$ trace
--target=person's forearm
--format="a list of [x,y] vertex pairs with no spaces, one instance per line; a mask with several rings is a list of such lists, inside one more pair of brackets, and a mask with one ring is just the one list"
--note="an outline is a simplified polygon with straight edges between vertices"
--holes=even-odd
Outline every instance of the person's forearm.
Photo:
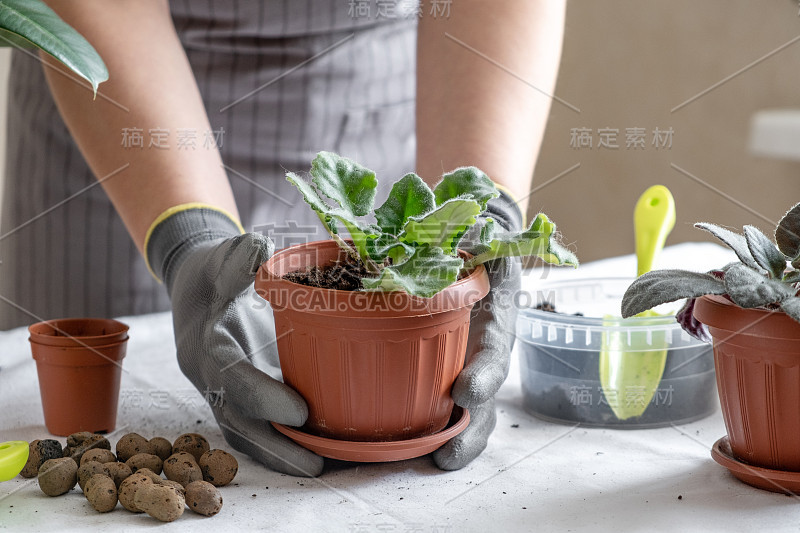
[[[137,245],[141,251],[147,229],[157,216],[172,206],[193,202],[212,204],[237,216],[233,197],[217,148],[203,146],[203,134],[211,129],[195,80],[172,23],[167,2],[162,0],[119,1],[97,0],[52,0],[47,2],[64,20],[81,32],[100,54],[109,69],[109,81],[99,86],[103,95],[93,100],[91,91],[75,82],[75,75],[49,56],[42,53],[47,80],[62,116],[94,174],[101,179],[125,165],[129,166],[101,183]],[[143,148],[124,146],[123,131],[140,128],[145,136]],[[178,149],[176,138],[179,130],[197,133],[196,149]],[[168,148],[149,146],[147,134],[152,128],[168,132]]]
[[420,19],[417,58],[417,170],[424,179],[435,182],[441,174],[459,166],[473,165],[482,169],[496,182],[508,188],[519,201],[525,212],[534,167],[540,148],[551,103],[553,93],[561,52],[565,6],[565,0],[507,0],[499,3],[482,0],[459,0],[451,5],[449,18],[435,17],[426,12]]

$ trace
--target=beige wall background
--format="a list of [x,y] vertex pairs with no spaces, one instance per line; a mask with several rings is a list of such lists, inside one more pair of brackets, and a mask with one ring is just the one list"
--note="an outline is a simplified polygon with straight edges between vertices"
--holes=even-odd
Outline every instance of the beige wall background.
[[[676,199],[678,220],[667,244],[710,239],[690,225],[702,219],[739,228],[749,222],[768,232],[787,207],[800,200],[800,163],[752,156],[747,148],[750,119],[756,111],[771,108],[800,108],[800,41],[791,42],[800,35],[799,5],[792,0],[570,0],[568,4],[564,51],[555,95],[581,112],[554,101],[533,184],[531,212],[544,211],[556,221],[566,240],[574,245],[582,261],[633,252],[632,210],[637,198],[649,185],[660,183],[670,187]],[[0,49],[0,164],[4,156],[6,87],[9,59],[9,50]],[[625,149],[626,128],[645,128],[645,149]],[[576,128],[591,129],[593,148],[571,148],[571,131]],[[600,128],[618,129],[617,149],[598,148]],[[672,147],[656,149],[652,144],[652,131],[673,129]]]
[[[750,118],[759,109],[787,107],[800,108],[800,41],[786,45],[800,35],[799,3],[787,0],[569,0],[563,56],[555,95],[579,109],[580,113],[554,101],[534,180],[531,210],[545,212],[556,221],[567,242],[574,244],[582,261],[633,252],[632,210],[639,195],[650,185],[660,183],[670,188],[676,200],[677,222],[667,244],[685,241],[714,240],[691,226],[694,221],[709,221],[738,228],[748,223],[768,231],[791,205],[800,201],[800,163],[757,157],[747,151]],[[593,130],[593,149],[570,147],[572,128],[587,128]],[[601,128],[619,129],[618,149],[599,149],[597,130]],[[645,128],[645,149],[625,149],[625,128]],[[674,130],[671,149],[656,149],[650,142],[655,127]],[[703,95],[698,95],[751,64],[747,69]],[[687,171],[694,179],[674,169],[673,164]],[[577,168],[556,178],[579,163]],[[675,108],[696,97],[680,109]]]

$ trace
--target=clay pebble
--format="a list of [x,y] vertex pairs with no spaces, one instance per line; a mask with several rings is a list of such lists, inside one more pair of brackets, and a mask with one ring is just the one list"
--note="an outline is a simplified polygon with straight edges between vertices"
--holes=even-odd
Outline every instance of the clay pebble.
[[172,453],[172,443],[168,440],[162,437],[154,437],[148,441],[149,445],[151,449],[150,453],[151,453],[157,456],[164,462]]
[[186,490],[186,503],[193,512],[206,516],[212,516],[216,514],[221,510],[223,502],[220,491],[211,483],[204,481],[195,481],[187,485]]
[[191,482],[203,479],[203,474],[193,455],[187,452],[177,452],[169,457],[163,464],[163,470],[166,478],[179,483],[185,487]]
[[100,463],[107,463],[116,462],[116,457],[110,449],[98,448],[88,450],[83,454],[80,460],[80,466],[90,461],[96,461]]
[[131,457],[125,462],[130,468],[133,474],[134,473],[143,468],[147,468],[157,475],[161,474],[163,462],[157,455],[146,453],[140,453]]
[[62,458],[50,459],[44,462],[40,468],[38,474],[38,479],[39,485],[42,491],[49,496],[58,496],[68,492],[77,484],[77,464],[72,458]]
[[179,452],[187,452],[194,456],[195,461],[199,461],[201,456],[210,449],[209,443],[205,437],[196,433],[188,433],[180,436],[174,441],[172,448],[172,453],[173,455]]
[[112,463],[104,463],[109,472],[109,474],[113,479],[118,490],[123,480],[130,476],[133,473],[131,469],[127,464],[120,462],[116,462]]
[[159,484],[143,485],[135,492],[134,499],[134,503],[135,507],[145,512],[149,515],[163,522],[170,522],[175,520],[183,514],[185,506],[185,501],[183,496],[172,487]]
[[151,448],[147,439],[136,433],[128,433],[120,438],[116,445],[116,450],[117,460],[121,462],[125,462],[132,457],[140,453],[151,453]]
[[49,459],[63,458],[63,451],[61,443],[52,439],[37,440],[32,441],[29,445],[29,455],[25,466],[21,472],[22,477],[27,478],[31,478],[36,477],[42,464]]
[[113,479],[106,475],[102,474],[95,474],[87,481],[85,493],[87,499],[92,507],[99,512],[109,512],[115,508],[118,500],[118,491]]
[[71,435],[68,439],[68,445],[64,450],[64,457],[70,457],[79,465],[84,453],[92,449],[103,449],[110,450],[110,442],[102,435],[93,434],[86,432],[82,432]]
[[233,480],[238,471],[238,463],[235,457],[226,451],[218,449],[214,449],[206,452],[201,456],[198,462],[202,472],[204,480],[218,487],[227,485]]
[[119,501],[126,510],[137,513],[144,511],[138,508],[135,503],[135,494],[143,487],[153,485],[159,481],[155,481],[160,478],[147,469],[140,469],[137,473],[133,474],[124,480],[120,485],[118,492]]
[[104,464],[96,461],[89,461],[84,463],[78,468],[77,472],[78,484],[82,491],[85,492],[85,486],[89,479],[95,475],[100,474],[105,475],[111,479],[110,471]]

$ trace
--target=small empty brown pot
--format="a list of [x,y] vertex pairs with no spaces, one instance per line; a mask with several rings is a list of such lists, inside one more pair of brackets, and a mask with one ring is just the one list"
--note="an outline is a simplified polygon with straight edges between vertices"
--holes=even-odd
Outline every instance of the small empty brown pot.
[[432,298],[419,298],[400,292],[343,291],[305,286],[282,279],[283,274],[313,265],[328,265],[343,253],[334,241],[319,241],[287,248],[276,253],[261,266],[255,284],[258,294],[270,302],[274,314],[280,363],[284,380],[308,402],[309,415],[305,430],[317,436],[350,441],[391,441],[411,439],[436,433],[448,424],[454,405],[450,390],[464,363],[471,307],[489,291],[488,277],[482,265]]
[[65,347],[104,346],[117,343],[126,339],[129,327],[124,323],[111,319],[87,318],[70,318],[44,321],[29,326],[30,340],[39,344]]
[[[87,327],[83,331],[88,333],[87,337],[80,336],[48,335],[52,338],[69,339],[72,346],[54,346],[34,341],[34,329],[38,335],[49,336],[44,332],[55,322],[60,322],[59,329],[68,331],[61,320],[35,324],[29,327],[32,354],[36,363],[46,428],[54,435],[67,436],[78,431],[87,431],[99,433],[111,431],[115,428],[122,366],[122,360],[126,353],[128,326],[116,321],[97,319],[105,324],[117,322],[113,331],[104,333],[100,324],[91,325],[86,322],[95,319],[74,319],[84,321]],[[102,345],[91,345],[97,338],[109,335],[116,338],[122,331],[122,339]]]

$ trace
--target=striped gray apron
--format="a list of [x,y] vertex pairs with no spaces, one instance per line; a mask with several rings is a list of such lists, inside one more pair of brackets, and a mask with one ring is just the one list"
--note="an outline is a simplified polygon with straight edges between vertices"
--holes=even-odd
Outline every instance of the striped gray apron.
[[[170,2],[174,22],[193,69],[214,132],[197,132],[193,150],[202,150],[212,134],[217,139],[245,229],[269,234],[279,247],[325,237],[319,223],[284,178],[285,170],[307,170],[316,151],[332,150],[362,162],[386,178],[397,178],[414,167],[415,17],[396,5],[384,1],[322,0],[181,0]],[[0,224],[0,330],[15,327],[43,319],[72,316],[110,317],[168,310],[166,290],[152,279],[112,205],[92,175],[59,116],[44,79],[40,65],[33,57],[14,51],[9,90],[6,176]],[[170,149],[176,149],[180,131],[163,135]],[[146,148],[150,131],[144,131]]]

